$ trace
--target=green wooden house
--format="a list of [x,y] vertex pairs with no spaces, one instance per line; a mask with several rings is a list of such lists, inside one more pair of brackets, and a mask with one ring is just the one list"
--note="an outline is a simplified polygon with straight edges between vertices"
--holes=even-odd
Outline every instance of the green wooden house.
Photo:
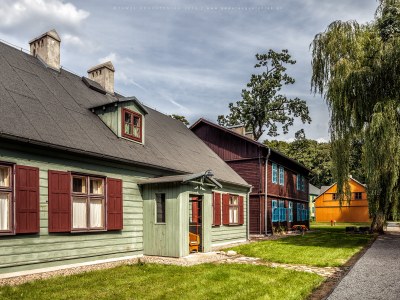
[[319,196],[321,190],[317,187],[311,184],[309,184],[309,202],[310,214],[311,220],[315,221],[315,201],[314,203],[315,198]]
[[149,255],[180,257],[189,255],[190,235],[198,238],[198,250],[206,252],[219,245],[242,241],[248,238],[247,215],[248,197],[251,187],[182,123],[144,105],[134,97],[125,97],[114,92],[114,67],[110,61],[89,69],[86,77],[79,76],[60,68],[60,38],[54,29],[30,41],[30,54],[0,42],[0,105],[2,114],[0,125],[0,273],[4,273],[83,262]]

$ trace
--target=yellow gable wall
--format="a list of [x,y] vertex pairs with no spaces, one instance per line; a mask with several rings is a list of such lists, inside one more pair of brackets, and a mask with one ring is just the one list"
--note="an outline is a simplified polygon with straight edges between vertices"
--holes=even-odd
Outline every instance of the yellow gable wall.
[[[338,222],[369,222],[368,200],[367,199],[366,188],[357,182],[349,178],[349,182],[351,191],[351,197],[350,202],[347,196],[340,206],[339,200],[334,200],[333,197],[337,191],[337,185],[335,184],[317,198],[315,202],[315,216],[317,222],[329,222],[334,219]],[[362,200],[355,199],[355,192],[362,192]]]

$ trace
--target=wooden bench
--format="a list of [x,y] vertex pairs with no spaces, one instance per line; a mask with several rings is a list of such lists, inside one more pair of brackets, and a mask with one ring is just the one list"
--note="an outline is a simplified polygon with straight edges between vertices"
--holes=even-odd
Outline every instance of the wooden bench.
[[200,238],[200,236],[193,233],[189,232],[189,253],[192,253],[194,251],[199,252]]

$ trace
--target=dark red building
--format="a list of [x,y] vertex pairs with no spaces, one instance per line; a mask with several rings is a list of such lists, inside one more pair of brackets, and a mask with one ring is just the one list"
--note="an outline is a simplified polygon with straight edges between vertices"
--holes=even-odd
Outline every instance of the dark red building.
[[298,224],[309,226],[308,189],[308,181],[310,172],[305,166],[270,148],[254,140],[244,132],[244,127],[228,128],[220,126],[204,119],[199,119],[190,129],[201,139],[247,182],[253,186],[249,201],[249,229],[251,234],[258,234],[271,233],[273,227],[283,226],[288,227]]

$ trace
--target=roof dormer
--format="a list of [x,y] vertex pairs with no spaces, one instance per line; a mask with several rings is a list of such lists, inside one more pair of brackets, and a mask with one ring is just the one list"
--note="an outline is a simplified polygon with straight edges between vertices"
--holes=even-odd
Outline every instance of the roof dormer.
[[121,98],[116,101],[92,108],[92,112],[99,116],[102,120],[118,137],[132,141],[137,143],[144,144],[145,138],[145,117],[148,112],[144,106],[140,103],[136,97],[124,97],[126,98]]

